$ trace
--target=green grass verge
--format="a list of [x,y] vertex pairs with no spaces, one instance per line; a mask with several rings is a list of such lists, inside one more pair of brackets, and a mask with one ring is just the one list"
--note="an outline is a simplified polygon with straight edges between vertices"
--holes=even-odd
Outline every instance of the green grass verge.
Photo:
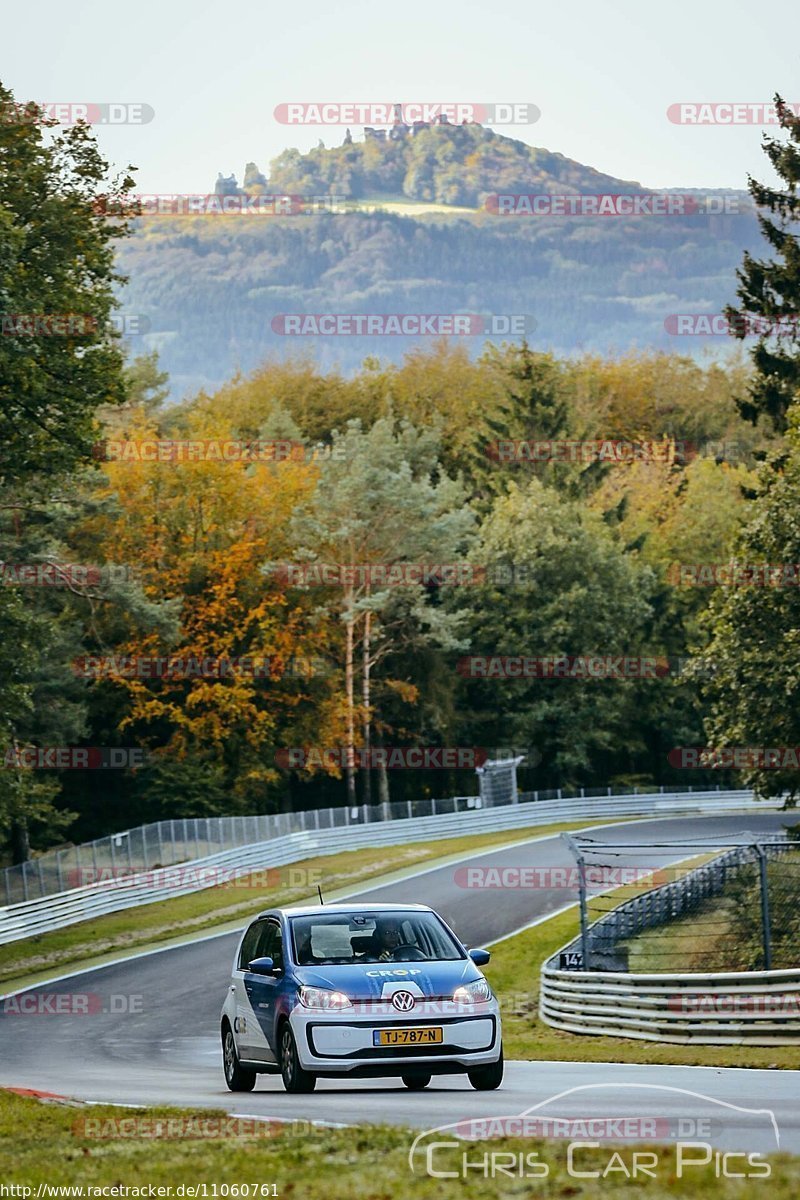
[[77,963],[91,964],[100,956],[139,949],[218,927],[243,925],[255,914],[269,906],[296,903],[315,894],[318,879],[327,899],[342,889],[400,870],[435,863],[438,859],[498,845],[585,827],[589,821],[537,826],[403,845],[364,849],[317,857],[276,869],[278,877],[276,886],[272,871],[267,881],[258,872],[231,883],[106,915],[0,947],[0,984],[7,990]]
[[[333,1129],[290,1122],[282,1131],[270,1125],[268,1137],[229,1136],[225,1138],[87,1137],[82,1121],[91,1121],[95,1130],[111,1129],[110,1122],[126,1122],[128,1130],[140,1116],[154,1128],[157,1120],[174,1123],[196,1118],[196,1129],[208,1128],[209,1118],[225,1121],[224,1113],[169,1109],[132,1110],[100,1106],[78,1109],[0,1093],[0,1182],[31,1188],[34,1198],[39,1184],[82,1186],[84,1197],[92,1194],[85,1189],[108,1187],[154,1188],[205,1187],[208,1198],[228,1187],[234,1196],[243,1196],[242,1185],[250,1184],[249,1200],[275,1195],[282,1200],[461,1200],[468,1195],[494,1200],[540,1196],[604,1200],[620,1193],[627,1180],[618,1167],[605,1178],[583,1179],[567,1173],[567,1142],[500,1139],[438,1152],[433,1166],[463,1174],[462,1153],[472,1162],[491,1151],[515,1155],[515,1163],[534,1153],[548,1169],[548,1178],[511,1178],[503,1173],[489,1178],[473,1169],[454,1179],[432,1178],[424,1172],[424,1156],[412,1175],[407,1156],[416,1133],[399,1127],[373,1126]],[[650,1148],[657,1156],[653,1178],[640,1177],[632,1186],[638,1197],[713,1197],[717,1200],[734,1200],[757,1195],[760,1183],[771,1200],[793,1200],[800,1192],[800,1158],[781,1155],[769,1159],[769,1179],[717,1179],[713,1163],[676,1177],[676,1146]],[[609,1164],[614,1149],[606,1146],[596,1150],[581,1149],[575,1169],[602,1172]],[[631,1168],[635,1147],[619,1147],[619,1160]]]
[[[576,907],[494,946],[486,974],[501,1002],[505,1054],[508,1059],[690,1065],[766,1068],[800,1069],[800,1046],[777,1046],[773,1047],[680,1045],[597,1035],[570,1034],[553,1028],[541,1021],[538,1014],[540,967],[545,960],[579,932],[578,912]],[[619,901],[626,898],[625,889],[619,889]]]
[[[642,933],[628,941],[630,969],[643,973],[670,969],[669,964],[683,963],[679,969],[691,971],[744,971],[764,969],[760,882],[757,866],[753,864],[733,874],[721,894],[702,903],[689,915]],[[800,965],[800,853],[781,854],[769,864],[768,885],[771,936],[771,969],[792,969]]]
[[[691,916],[674,920],[665,926],[650,930],[628,940],[629,968],[638,973],[648,973],[666,970],[710,971],[717,970],[733,971],[763,968],[763,962],[754,967],[735,958],[726,960],[719,955],[719,946],[731,944],[735,955],[737,948],[735,939],[737,911],[732,901],[724,896],[703,903]],[[788,965],[776,962],[775,967]]]

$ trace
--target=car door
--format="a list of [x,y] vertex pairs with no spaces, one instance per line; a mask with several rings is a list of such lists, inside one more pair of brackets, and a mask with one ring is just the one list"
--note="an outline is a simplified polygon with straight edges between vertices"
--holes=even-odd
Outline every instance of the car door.
[[251,924],[241,942],[230,988],[235,997],[235,1010],[234,1029],[239,1056],[245,1059],[259,1057],[258,1050],[263,1044],[263,1040],[255,1013],[252,1008],[246,991],[245,978],[247,974],[247,964],[255,958],[261,956],[260,948],[265,942],[269,933],[269,926],[266,919],[259,919]]
[[278,1052],[274,1035],[277,1000],[284,978],[285,967],[282,934],[279,922],[273,918],[267,918],[264,930],[260,932],[254,957],[270,957],[274,960],[276,975],[268,976],[253,973],[244,968],[243,983],[247,1001],[255,1022],[251,1022],[252,1034],[249,1044],[251,1057],[257,1061],[277,1062]]

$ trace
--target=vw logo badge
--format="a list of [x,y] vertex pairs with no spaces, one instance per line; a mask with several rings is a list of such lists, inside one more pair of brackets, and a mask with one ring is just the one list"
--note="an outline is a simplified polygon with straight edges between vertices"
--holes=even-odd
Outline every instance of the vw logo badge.
[[394,993],[392,997],[392,1004],[398,1011],[407,1012],[414,1008],[415,1004],[415,997],[409,991],[403,990],[399,990]]

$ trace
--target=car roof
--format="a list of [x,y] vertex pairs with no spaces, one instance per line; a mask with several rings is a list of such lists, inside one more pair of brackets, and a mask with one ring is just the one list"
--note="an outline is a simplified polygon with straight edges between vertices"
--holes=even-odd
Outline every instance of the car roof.
[[359,913],[410,911],[429,912],[433,911],[429,906],[417,904],[387,903],[375,903],[373,904],[333,904],[298,906],[290,906],[268,910],[259,914],[257,919],[264,917],[277,915],[294,916],[302,916],[343,913]]

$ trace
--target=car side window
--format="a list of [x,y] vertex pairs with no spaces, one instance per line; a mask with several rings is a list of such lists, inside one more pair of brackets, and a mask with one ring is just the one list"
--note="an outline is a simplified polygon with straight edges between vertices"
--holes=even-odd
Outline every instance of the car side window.
[[249,927],[242,941],[239,957],[239,969],[246,970],[250,961],[259,956],[261,952],[259,948],[264,940],[264,936],[270,928],[267,921],[256,921]]
[[272,936],[270,940],[271,949],[264,951],[272,957],[276,968],[284,969],[284,961],[282,937],[282,933],[279,925],[271,922],[270,925]]

